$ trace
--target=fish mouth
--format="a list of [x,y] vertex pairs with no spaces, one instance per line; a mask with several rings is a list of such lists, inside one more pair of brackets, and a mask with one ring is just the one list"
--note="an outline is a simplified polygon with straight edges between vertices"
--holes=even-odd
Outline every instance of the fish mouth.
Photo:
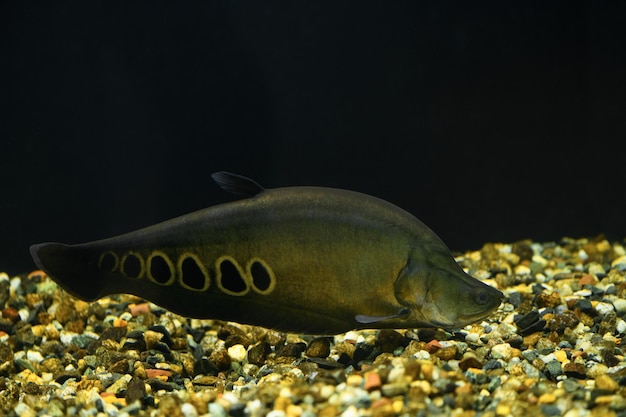
[[472,314],[466,314],[457,316],[456,323],[460,326],[464,326],[470,324],[475,323],[490,316],[494,311],[496,311],[501,304],[501,300],[495,303],[490,307],[482,311]]

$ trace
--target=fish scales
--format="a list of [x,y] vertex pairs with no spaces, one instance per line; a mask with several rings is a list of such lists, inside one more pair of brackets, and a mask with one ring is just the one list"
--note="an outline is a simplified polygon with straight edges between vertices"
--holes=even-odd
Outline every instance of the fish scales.
[[459,267],[443,242],[425,225],[411,214],[381,199],[353,191],[319,187],[290,187],[265,190],[251,179],[221,171],[212,176],[227,191],[245,195],[241,200],[218,205],[116,237],[75,245],[48,243],[33,245],[30,250],[35,263],[68,292],[84,300],[93,300],[115,293],[135,294],[183,316],[226,320],[295,332],[334,334],[360,328],[456,327],[480,320],[490,314],[503,300],[500,292],[468,275]]

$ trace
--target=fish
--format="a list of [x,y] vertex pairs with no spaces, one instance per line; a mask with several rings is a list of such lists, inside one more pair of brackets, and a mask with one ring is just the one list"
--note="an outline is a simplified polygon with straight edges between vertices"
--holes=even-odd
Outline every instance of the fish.
[[504,296],[501,292],[464,272],[440,238],[415,216],[393,204],[373,196],[343,189],[308,186],[265,189],[250,178],[220,170],[211,176],[221,188],[243,198],[210,207],[125,234],[82,244],[43,243],[31,245],[30,250],[34,263],[68,293],[85,301],[92,301],[114,294],[133,294],[181,316],[236,322],[295,333],[332,335],[356,329],[407,328],[458,328],[487,318],[501,303]]

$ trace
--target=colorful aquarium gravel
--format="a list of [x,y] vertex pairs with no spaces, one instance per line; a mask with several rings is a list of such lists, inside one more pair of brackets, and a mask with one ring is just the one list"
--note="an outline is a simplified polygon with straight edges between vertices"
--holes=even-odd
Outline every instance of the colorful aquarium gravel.
[[426,329],[355,331],[331,337],[285,334],[266,329],[216,321],[186,319],[130,295],[119,295],[88,304],[68,296],[40,271],[14,278],[0,273],[0,414],[11,416],[227,416],[307,417],[312,416],[499,416],[518,415],[579,417],[590,416],[626,416],[626,363],[624,356],[626,329],[626,251],[622,243],[598,239],[563,239],[558,243],[517,242],[512,244],[486,244],[481,250],[458,255],[457,260],[470,274],[505,292],[506,300],[488,320],[456,330]]

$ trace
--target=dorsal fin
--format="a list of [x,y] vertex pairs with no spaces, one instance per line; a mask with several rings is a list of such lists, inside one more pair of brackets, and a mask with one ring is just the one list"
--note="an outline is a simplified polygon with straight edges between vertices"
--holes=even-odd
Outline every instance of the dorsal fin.
[[211,176],[216,183],[224,190],[233,194],[249,196],[254,196],[264,191],[264,188],[253,180],[244,176],[224,171],[220,171],[212,174]]

